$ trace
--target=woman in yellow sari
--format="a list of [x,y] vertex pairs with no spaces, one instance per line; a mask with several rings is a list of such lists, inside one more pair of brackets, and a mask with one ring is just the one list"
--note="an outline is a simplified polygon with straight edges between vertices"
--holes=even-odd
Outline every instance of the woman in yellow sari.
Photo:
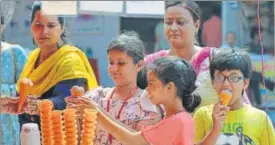
[[[30,95],[35,96],[24,105],[22,111],[18,116],[21,128],[23,124],[31,122],[40,124],[38,103],[43,99],[48,99],[52,101],[55,110],[64,110],[66,105],[64,98],[70,95],[70,88],[75,85],[79,85],[91,90],[93,87],[97,87],[97,82],[92,69],[85,54],[79,49],[71,45],[66,44],[65,29],[65,21],[64,17],[44,15],[41,10],[41,2],[35,2],[32,7],[31,22],[31,30],[33,35],[34,41],[39,47],[30,53],[28,60],[20,76],[19,80],[25,78],[29,79],[33,82],[33,86],[28,91]],[[11,100],[2,99],[2,112],[12,113],[16,113],[19,98]],[[19,93],[19,86],[17,83],[17,90]]]

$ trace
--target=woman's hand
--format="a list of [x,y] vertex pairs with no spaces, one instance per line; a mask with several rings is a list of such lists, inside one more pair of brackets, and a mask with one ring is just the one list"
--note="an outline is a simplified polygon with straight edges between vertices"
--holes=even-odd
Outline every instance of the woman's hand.
[[227,112],[231,109],[227,106],[223,105],[220,104],[220,102],[216,104],[215,103],[212,114],[213,124],[213,129],[217,131],[221,131],[223,127],[224,120],[225,120],[227,116]]
[[34,97],[31,96],[27,98],[27,104],[29,104],[25,107],[24,108],[25,112],[31,115],[38,115],[40,114],[39,105],[41,100],[39,100]]
[[[18,110],[19,98],[20,97],[9,97],[1,96],[1,112],[4,113],[13,114],[17,115],[20,114],[25,113],[25,109],[21,109],[21,111],[20,112],[16,111]],[[23,107],[24,108],[26,108],[28,104],[28,102],[24,102]]]

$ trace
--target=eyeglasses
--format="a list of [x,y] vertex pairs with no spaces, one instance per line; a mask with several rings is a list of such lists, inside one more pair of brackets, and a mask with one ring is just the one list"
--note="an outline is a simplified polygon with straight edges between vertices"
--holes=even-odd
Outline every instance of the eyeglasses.
[[214,79],[216,82],[221,82],[219,83],[224,82],[225,82],[226,78],[230,83],[236,83],[240,81],[240,80],[244,80],[245,78],[244,77],[236,76],[226,76],[218,75],[220,76],[215,76]]

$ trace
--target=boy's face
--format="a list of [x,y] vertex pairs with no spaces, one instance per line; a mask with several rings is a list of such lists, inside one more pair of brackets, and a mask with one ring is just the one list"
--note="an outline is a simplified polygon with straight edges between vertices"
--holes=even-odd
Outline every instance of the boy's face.
[[242,72],[239,70],[227,70],[223,71],[215,70],[214,76],[213,83],[214,88],[219,95],[224,89],[231,90],[233,93],[232,99],[231,100],[228,105],[230,105],[229,106],[233,104],[238,100],[239,100],[242,95],[242,92],[245,91],[249,84],[249,80],[244,78]]

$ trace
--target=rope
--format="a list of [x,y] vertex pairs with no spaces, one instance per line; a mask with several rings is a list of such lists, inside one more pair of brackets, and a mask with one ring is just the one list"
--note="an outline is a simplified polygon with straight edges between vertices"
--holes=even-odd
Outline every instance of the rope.
[[[258,0],[257,3],[257,16],[258,30],[260,42],[261,50],[261,62],[262,68],[261,72],[262,76],[262,81],[265,92],[266,90],[266,86],[264,76],[265,71],[264,62],[264,51],[261,32],[261,27],[260,12],[260,0]],[[270,145],[270,138],[269,134],[270,135],[268,131],[269,126],[268,125],[268,115],[266,115],[266,124],[268,136],[268,140],[269,144]],[[266,103],[267,105],[268,99],[268,95],[267,97],[266,91],[264,94]],[[267,112],[268,110],[268,108],[266,104],[265,111]]]

